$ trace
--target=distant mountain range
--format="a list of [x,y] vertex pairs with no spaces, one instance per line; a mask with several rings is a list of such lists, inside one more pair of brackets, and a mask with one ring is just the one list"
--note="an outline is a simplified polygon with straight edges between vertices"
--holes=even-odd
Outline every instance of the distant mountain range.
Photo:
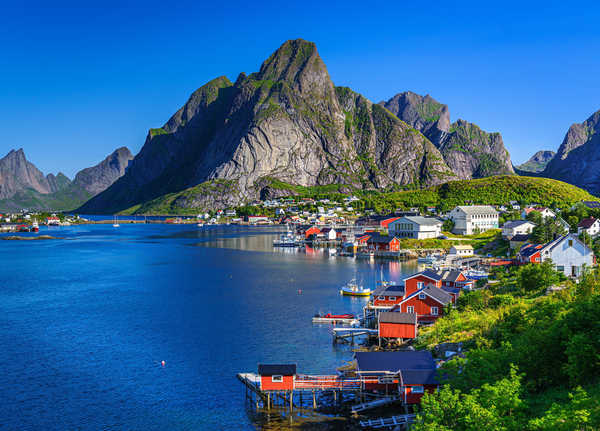
[[37,167],[27,160],[23,150],[12,150],[0,160],[0,211],[16,211],[24,208],[42,210],[72,210],[80,206],[90,198],[106,189],[118,178],[123,175],[129,162],[133,157],[130,151],[123,147],[118,149],[97,165],[78,172],[73,181],[61,173],[44,175]]
[[240,204],[279,193],[271,186],[275,181],[297,186],[340,185],[341,190],[391,190],[440,184],[454,179],[475,178],[498,174],[513,173],[510,157],[498,133],[486,133],[473,124],[460,120],[451,125],[448,108],[428,96],[423,97],[410,93],[403,93],[381,104],[375,104],[347,87],[335,87],[314,43],[298,39],[286,42],[265,61],[258,72],[248,75],[241,73],[233,84],[225,77],[215,78],[193,93],[185,105],[171,117],[163,127],[150,130],[143,147],[133,160],[125,175],[80,208],[83,213],[110,213],[141,205],[165,195],[171,196],[181,208],[219,208]]
[[550,161],[553,159],[556,153],[553,151],[543,150],[537,152],[526,162],[516,167],[518,169],[525,172],[538,173],[542,172]]
[[451,123],[449,107],[430,97],[406,91],[376,104],[349,88],[334,86],[314,43],[299,39],[286,42],[264,61],[259,71],[248,75],[241,73],[234,82],[223,76],[208,82],[193,93],[188,100],[162,127],[149,130],[143,147],[134,158],[125,147],[118,150],[97,166],[80,171],[72,181],[62,174],[45,176],[26,160],[22,150],[10,152],[0,163],[0,209],[36,208],[71,209],[78,205],[80,213],[142,212],[150,208],[154,211],[167,205],[169,213],[185,209],[207,210],[242,205],[259,199],[296,194],[299,188],[316,186],[339,192],[368,191],[390,191],[421,188],[460,179],[466,180],[515,173],[559,179],[582,187],[593,193],[600,193],[599,111],[583,123],[572,125],[556,155],[550,151],[538,151],[528,162],[514,168],[500,133],[489,133],[462,119]]

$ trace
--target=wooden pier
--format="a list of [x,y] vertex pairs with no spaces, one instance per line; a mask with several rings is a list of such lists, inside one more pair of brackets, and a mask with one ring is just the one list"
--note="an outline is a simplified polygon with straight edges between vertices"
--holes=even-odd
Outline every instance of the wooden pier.
[[354,345],[355,338],[367,335],[367,336],[374,335],[378,335],[378,330],[361,327],[362,328],[348,328],[336,327],[332,329],[333,339],[333,343],[344,342],[349,342]]
[[407,429],[409,425],[415,421],[416,415],[414,414],[406,414],[404,415],[399,415],[386,418],[382,418],[360,421],[361,427],[366,428],[378,429],[387,428],[391,428],[399,426],[403,427]]

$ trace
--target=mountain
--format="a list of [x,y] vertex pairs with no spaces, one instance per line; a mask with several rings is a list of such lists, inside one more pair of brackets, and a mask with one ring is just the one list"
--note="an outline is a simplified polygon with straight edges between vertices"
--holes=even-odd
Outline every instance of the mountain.
[[543,176],[560,180],[573,184],[585,189],[594,194],[600,194],[600,109],[582,123],[574,123],[569,129],[555,156],[548,164],[542,173]]
[[133,156],[127,147],[121,147],[116,150],[97,165],[80,171],[76,175],[73,182],[91,194],[95,195],[103,191],[107,188],[125,173],[126,169]]
[[489,176],[514,173],[509,153],[504,146],[500,133],[488,133],[482,130],[476,125],[460,119],[456,122],[451,124],[448,106],[437,101],[428,95],[423,96],[410,92],[405,92],[396,95],[387,101],[378,103],[399,118],[424,134],[440,151],[448,167],[461,179],[480,178]]
[[537,173],[542,172],[550,161],[552,160],[556,153],[553,151],[543,150],[537,152],[526,162],[516,167],[518,169],[522,171],[529,172]]
[[298,39],[286,42],[265,61],[258,72],[248,75],[241,73],[234,84],[225,77],[216,78],[194,92],[184,106],[171,117],[163,127],[150,130],[141,151],[132,161],[126,173],[110,187],[79,208],[79,212],[110,213],[126,209],[166,195],[195,187],[182,197],[179,205],[195,208],[211,208],[243,204],[271,193],[269,186],[274,179],[301,186],[341,184],[350,189],[388,189],[411,184],[432,185],[456,178],[444,161],[441,153],[422,133],[399,119],[389,111],[346,88],[335,88],[313,42]]
[[80,171],[73,182],[62,173],[44,175],[37,167],[27,160],[23,150],[11,150],[4,158],[0,159],[0,211],[17,211],[23,208],[45,210],[71,210],[78,207],[94,195],[105,189],[120,176],[122,175],[128,162],[133,157],[127,148],[119,148],[98,165]]

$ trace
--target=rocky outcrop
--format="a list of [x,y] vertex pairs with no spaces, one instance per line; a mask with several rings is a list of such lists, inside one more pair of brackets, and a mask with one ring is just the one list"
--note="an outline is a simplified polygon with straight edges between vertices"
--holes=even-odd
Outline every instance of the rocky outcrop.
[[526,162],[516,167],[522,171],[536,173],[542,172],[548,164],[554,157],[556,153],[553,151],[543,150],[537,152]]
[[597,111],[584,122],[573,124],[569,129],[555,156],[548,164],[542,174],[544,176],[564,181],[581,187],[596,195],[600,194],[600,111]]
[[134,158],[129,149],[125,147],[121,147],[116,150],[101,162],[95,166],[81,170],[76,175],[73,182],[91,194],[95,195],[103,191],[123,175],[130,161]]
[[234,84],[224,77],[217,78],[195,91],[185,105],[160,129],[151,129],[142,150],[132,161],[126,173],[110,187],[80,208],[82,212],[113,212],[125,209],[174,192],[220,180],[237,182],[237,192],[225,201],[237,205],[260,198],[263,179],[268,178],[300,186],[339,184],[362,188],[385,189],[416,183],[424,185],[438,184],[454,177],[439,151],[422,133],[399,119],[387,110],[348,89],[336,89],[314,44],[303,40],[293,40],[285,43],[264,62],[258,72],[247,75],[241,73]]
[[386,102],[379,103],[399,118],[424,134],[440,151],[445,162],[458,178],[463,179],[479,178],[494,175],[510,174],[514,173],[509,153],[504,146],[500,133],[488,133],[480,129],[477,125],[461,120],[450,125],[450,114],[447,105],[442,104],[429,96],[421,96],[411,92],[405,92],[397,95]]
[[16,150],[12,150],[4,157],[0,161],[0,199],[6,199],[12,197],[18,192],[28,190],[32,190],[39,193],[44,194],[52,193],[54,188],[58,186],[53,175],[49,182],[42,172],[26,159],[23,149]]

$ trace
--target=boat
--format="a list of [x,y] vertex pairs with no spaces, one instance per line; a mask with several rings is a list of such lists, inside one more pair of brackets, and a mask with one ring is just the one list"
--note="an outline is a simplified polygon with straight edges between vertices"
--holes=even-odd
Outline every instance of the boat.
[[428,255],[424,257],[418,257],[417,261],[418,263],[427,264],[435,264],[438,259],[433,255]]
[[31,231],[35,232],[39,232],[39,225],[37,221],[38,220],[34,220],[34,221],[31,226]]
[[118,225],[117,217],[115,215],[113,226],[113,227],[117,228],[115,227],[120,227],[119,223]]
[[289,230],[288,230],[286,234],[284,234],[280,235],[280,238],[273,241],[273,246],[276,247],[296,247],[297,243],[295,235]]
[[312,323],[339,323],[354,324],[358,323],[358,321],[353,314],[340,314],[336,315],[334,314],[328,313],[323,315],[319,314],[315,314],[312,319]]
[[479,270],[469,269],[471,270],[469,270],[465,272],[465,276],[470,279],[477,280],[487,278],[489,277],[489,273]]
[[355,278],[341,288],[340,292],[342,295],[366,297],[370,296],[372,292],[370,288],[365,288],[357,284]]

